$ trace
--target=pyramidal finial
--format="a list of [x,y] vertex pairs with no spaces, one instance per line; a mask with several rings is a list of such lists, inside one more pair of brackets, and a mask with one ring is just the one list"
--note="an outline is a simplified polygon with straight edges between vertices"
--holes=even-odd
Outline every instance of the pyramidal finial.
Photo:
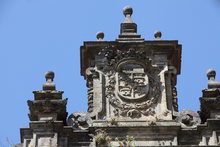
[[141,36],[142,35],[137,34],[137,24],[135,24],[131,18],[132,13],[133,15],[133,11],[132,7],[128,6],[125,6],[123,9],[123,14],[125,15],[125,19],[121,25],[120,29],[120,33],[117,39],[115,40],[118,41],[122,42],[126,42],[130,41],[129,42],[133,41],[135,42],[140,41],[144,41],[143,37],[142,39]]
[[46,82],[47,83],[43,84],[43,90],[56,90],[55,85],[53,82],[54,77],[55,75],[53,71],[47,71],[45,74]]

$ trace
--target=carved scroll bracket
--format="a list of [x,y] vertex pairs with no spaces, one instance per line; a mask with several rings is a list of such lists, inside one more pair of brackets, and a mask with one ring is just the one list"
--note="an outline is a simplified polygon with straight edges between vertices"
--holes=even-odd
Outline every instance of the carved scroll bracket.
[[[168,106],[167,92],[166,87],[166,80],[167,82],[166,77],[166,73],[167,73],[169,69],[168,70],[168,65],[164,65],[164,66],[160,68],[162,69],[159,74],[159,75],[161,79],[160,78],[161,84],[161,100],[159,104],[158,103],[160,110],[160,112],[165,112],[169,111]],[[167,114],[170,114],[166,116],[166,119],[170,120],[172,119],[172,115],[169,113]]]
[[87,89],[88,99],[88,112],[90,113],[91,117],[95,117],[97,113],[96,111],[95,113],[94,106],[94,79],[98,79],[100,78],[100,74],[95,67],[89,67],[91,68],[87,68],[86,73],[86,77],[87,85],[86,83],[88,90]]
[[171,99],[169,100],[168,101],[168,106],[170,110],[175,110],[173,111],[178,112],[178,105],[177,90],[175,86],[176,85],[177,69],[173,66],[168,66],[168,71],[166,73],[166,91],[168,100],[169,98]]

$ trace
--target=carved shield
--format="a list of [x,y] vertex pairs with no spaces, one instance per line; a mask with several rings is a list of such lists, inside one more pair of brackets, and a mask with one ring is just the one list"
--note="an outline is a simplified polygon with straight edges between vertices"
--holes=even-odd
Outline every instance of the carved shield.
[[125,64],[121,65],[120,70],[120,71],[116,73],[116,83],[117,87],[116,87],[118,95],[123,98],[131,100],[134,99],[139,99],[143,98],[148,94],[149,88],[148,77],[143,66],[138,64],[130,63],[129,64]]

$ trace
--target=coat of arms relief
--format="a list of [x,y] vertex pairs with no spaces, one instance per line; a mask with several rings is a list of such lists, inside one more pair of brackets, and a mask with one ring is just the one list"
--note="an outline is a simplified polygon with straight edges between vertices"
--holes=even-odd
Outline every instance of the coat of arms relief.
[[121,67],[120,71],[116,72],[115,76],[116,80],[116,88],[117,94],[120,98],[128,100],[136,100],[140,99],[144,97],[148,94],[149,89],[148,76],[146,75],[143,67],[137,64],[129,63],[127,63]]
[[[103,78],[105,82],[100,82],[103,88],[102,96],[109,105],[105,107],[111,107],[102,109],[109,109],[109,116],[115,116],[113,117],[136,119],[141,118],[145,118],[149,116],[155,116],[156,112],[155,108],[157,104],[161,97],[161,86],[160,73],[164,67],[153,65],[151,59],[147,56],[146,52],[140,49],[136,49],[132,48],[123,50],[109,47],[105,47],[107,48],[101,50],[96,57],[97,63],[94,68],[91,67],[87,69],[87,83],[88,89],[89,109],[91,114],[104,113],[99,110],[93,110],[93,103],[95,99],[93,95],[94,91],[97,91],[93,88],[93,84],[94,79],[98,79]],[[102,60],[102,62],[99,61]]]
[[153,66],[151,61],[144,51],[131,48],[132,49],[121,50],[113,48],[105,48],[98,53],[97,57],[96,57],[99,61],[98,63],[106,63],[104,64],[96,65],[95,71],[105,76],[104,92],[103,93],[106,101],[108,101],[111,108],[110,113],[116,117],[123,118],[128,118],[137,119],[142,117],[153,116],[155,115],[155,108],[157,103],[161,96],[161,85],[159,73],[161,72],[162,68],[154,65]]

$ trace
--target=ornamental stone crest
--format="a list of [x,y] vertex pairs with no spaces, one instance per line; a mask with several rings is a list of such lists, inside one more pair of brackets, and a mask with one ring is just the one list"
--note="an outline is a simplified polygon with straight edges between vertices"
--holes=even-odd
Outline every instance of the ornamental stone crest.
[[108,65],[104,67],[99,66],[98,69],[101,69],[106,78],[105,91],[105,96],[108,100],[113,109],[114,116],[121,116],[131,118],[139,118],[143,116],[155,115],[155,111],[152,106],[156,103],[159,98],[161,94],[160,85],[161,85],[160,80],[159,74],[160,70],[158,67],[153,67],[149,58],[147,58],[146,53],[143,51],[132,48],[125,50],[120,50],[112,48],[106,48],[99,53],[97,59],[103,57],[105,63]]
[[117,88],[116,86],[117,95],[122,98],[124,99],[131,100],[137,100],[143,98],[148,94],[149,88],[148,76],[145,73],[144,68],[140,65],[132,63],[132,61],[128,61],[120,65],[120,71],[116,73],[116,82]]

